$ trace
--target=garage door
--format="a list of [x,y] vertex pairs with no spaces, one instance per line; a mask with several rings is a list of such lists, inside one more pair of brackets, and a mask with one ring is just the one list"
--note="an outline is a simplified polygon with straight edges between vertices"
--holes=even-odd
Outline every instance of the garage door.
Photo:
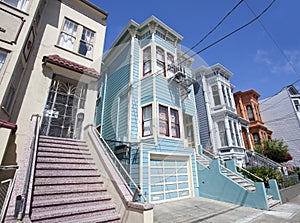
[[172,156],[165,156],[161,157],[157,155],[152,155],[150,159],[150,198],[152,202],[159,201],[190,197],[191,194],[190,189],[189,176],[189,172],[188,157],[173,158]]

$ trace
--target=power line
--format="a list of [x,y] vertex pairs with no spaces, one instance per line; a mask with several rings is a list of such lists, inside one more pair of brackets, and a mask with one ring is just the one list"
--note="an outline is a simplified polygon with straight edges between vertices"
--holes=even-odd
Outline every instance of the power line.
[[183,53],[184,54],[180,56],[183,57],[181,56],[185,55],[189,52],[195,48],[201,43],[211,34],[226,20],[226,18],[230,16],[234,10],[236,10],[238,7],[244,0],[240,0],[224,17],[210,30],[207,34],[194,45],[187,51]]
[[[281,48],[278,43],[273,37],[269,31],[266,27],[259,18],[258,21],[266,33],[272,41],[274,44],[278,49],[282,55],[296,74],[300,76],[300,75],[296,70],[292,63],[284,52]],[[256,14],[252,9],[246,0],[245,1],[245,2],[248,8],[252,13],[255,17],[256,15]]]
[[[193,57],[198,54],[199,54],[204,51],[208,49],[222,41],[232,35],[239,31],[248,26],[257,20],[268,11],[275,2],[277,0],[272,0],[272,1],[261,13],[251,20],[245,24],[236,29],[228,34],[222,37],[216,41],[214,42],[202,49],[193,54],[191,57]],[[181,63],[185,62],[187,59],[181,62]]]

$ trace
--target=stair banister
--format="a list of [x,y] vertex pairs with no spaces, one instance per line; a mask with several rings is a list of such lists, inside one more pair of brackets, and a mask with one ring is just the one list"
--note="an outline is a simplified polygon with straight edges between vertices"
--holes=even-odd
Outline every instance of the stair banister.
[[[17,196],[17,198],[21,196],[20,205],[16,205],[17,210],[14,211],[17,215],[17,220],[22,220],[24,216],[25,213],[28,196],[29,188],[31,183],[32,185],[33,181],[33,174],[35,167],[35,161],[37,153],[38,142],[39,128],[39,121],[41,116],[39,114],[35,114],[31,116],[31,122],[35,116],[35,124],[34,133],[31,145],[30,155],[29,159],[25,178],[22,195]],[[18,203],[16,200],[16,204]]]
[[239,169],[247,173],[248,174],[249,174],[262,182],[263,182],[265,181],[261,178],[252,173],[245,169],[241,167],[238,167]]
[[136,193],[143,198],[144,202],[147,202],[147,200],[145,196],[139,191],[141,191],[140,188],[131,177],[127,171],[123,166],[122,164],[111,149],[109,145],[106,142],[102,136],[96,128],[93,128],[93,129],[99,137],[104,144],[106,148],[106,152],[109,152],[109,156],[113,158],[118,164],[126,176],[130,181],[134,187],[135,189],[135,193]]

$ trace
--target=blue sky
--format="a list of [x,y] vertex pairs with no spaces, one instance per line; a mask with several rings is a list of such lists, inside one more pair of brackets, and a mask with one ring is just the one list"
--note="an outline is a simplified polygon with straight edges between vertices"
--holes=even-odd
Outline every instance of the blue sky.
[[[234,74],[231,82],[235,87],[234,92],[254,89],[261,95],[261,99],[274,95],[284,87],[300,79],[300,27],[298,24],[300,21],[300,0],[277,0],[273,5],[260,19],[233,35],[214,46],[201,53],[200,57],[209,65],[220,63]],[[194,45],[216,25],[225,15],[229,11],[240,1],[238,0],[186,0],[182,1],[166,0],[154,0],[150,1],[138,0],[117,1],[113,0],[102,1],[96,0],[91,0],[91,2],[109,13],[105,43],[105,50],[108,49],[123,29],[131,19],[139,23],[141,23],[152,15],[156,16],[159,19],[184,37],[181,43],[184,47],[190,48]],[[212,35],[194,49],[198,51],[227,34],[246,23],[255,17],[250,9],[258,14],[270,4],[272,0],[245,0],[222,24]],[[300,86],[300,80],[296,86]],[[250,7],[247,6],[246,1]]]

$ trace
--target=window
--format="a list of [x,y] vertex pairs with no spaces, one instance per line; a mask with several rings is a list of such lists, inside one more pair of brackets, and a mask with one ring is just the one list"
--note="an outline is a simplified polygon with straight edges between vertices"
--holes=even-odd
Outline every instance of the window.
[[221,103],[219,94],[218,87],[219,86],[216,85],[212,86],[212,90],[213,98],[215,106],[220,105]]
[[78,53],[82,55],[87,57],[91,57],[92,55],[93,46],[94,38],[94,32],[68,19],[65,19],[64,23],[59,39],[58,45],[64,48]]
[[165,136],[169,136],[169,130],[168,113],[168,108],[164,106],[160,105],[159,106],[159,132],[160,134]]
[[[293,100],[294,103],[294,105],[297,111],[300,111],[300,103],[299,103],[299,100]],[[2,68],[0,67],[0,69]],[[1,64],[1,61],[0,61]],[[0,66],[1,66],[1,65]]]
[[180,131],[179,118],[178,111],[173,109],[170,109],[171,113],[171,133],[173,138],[180,138]]
[[227,95],[230,107],[234,107],[232,105],[231,95],[231,92],[229,88],[227,88]]
[[240,138],[238,129],[236,121],[234,124],[235,134],[236,132],[236,137],[237,145],[240,146],[241,146]]
[[3,50],[0,49],[0,72],[5,62],[7,54],[7,51]]
[[184,130],[185,134],[185,139],[187,143],[187,146],[190,147],[195,148],[194,132],[193,121],[193,117],[189,115],[185,114],[183,114],[184,126],[185,132]]
[[165,61],[164,50],[159,47],[156,47],[156,56],[157,66],[157,70],[156,70],[158,74],[164,74],[162,75],[166,76],[165,67]]
[[148,48],[144,49],[143,54],[143,76],[144,76],[149,73],[151,72],[151,49],[150,47],[146,47]]
[[2,0],[6,3],[14,7],[23,11],[25,11],[27,7],[29,0]]
[[225,104],[227,104],[227,99],[224,85],[221,85],[222,91],[222,92],[224,99]]
[[[170,108],[169,110],[169,108],[165,106],[159,105],[159,131],[160,135],[166,136],[170,136],[170,131],[171,133],[171,137],[174,138],[180,138],[180,127],[179,114],[177,110]],[[170,116],[170,121],[169,119]]]
[[252,121],[254,121],[254,117],[253,112],[251,105],[247,105],[246,108],[249,120]]
[[260,144],[260,139],[258,133],[253,133],[253,139],[255,144]]
[[167,76],[169,77],[173,77],[175,74],[175,69],[174,56],[168,53],[167,54]]
[[4,99],[4,103],[2,105],[7,112],[10,112],[15,96],[15,95],[20,83],[24,69],[23,64],[21,61],[18,61],[11,79],[10,84],[10,85],[7,91]]
[[231,119],[230,121],[229,119],[229,124],[230,132],[233,146],[234,144],[235,146],[235,134],[233,130],[232,123]]
[[224,121],[220,121],[222,122],[218,122],[218,127],[219,133],[221,144],[221,146],[228,146],[228,141],[226,132],[225,125]]
[[142,135],[143,137],[152,135],[152,105],[149,105],[142,108]]

